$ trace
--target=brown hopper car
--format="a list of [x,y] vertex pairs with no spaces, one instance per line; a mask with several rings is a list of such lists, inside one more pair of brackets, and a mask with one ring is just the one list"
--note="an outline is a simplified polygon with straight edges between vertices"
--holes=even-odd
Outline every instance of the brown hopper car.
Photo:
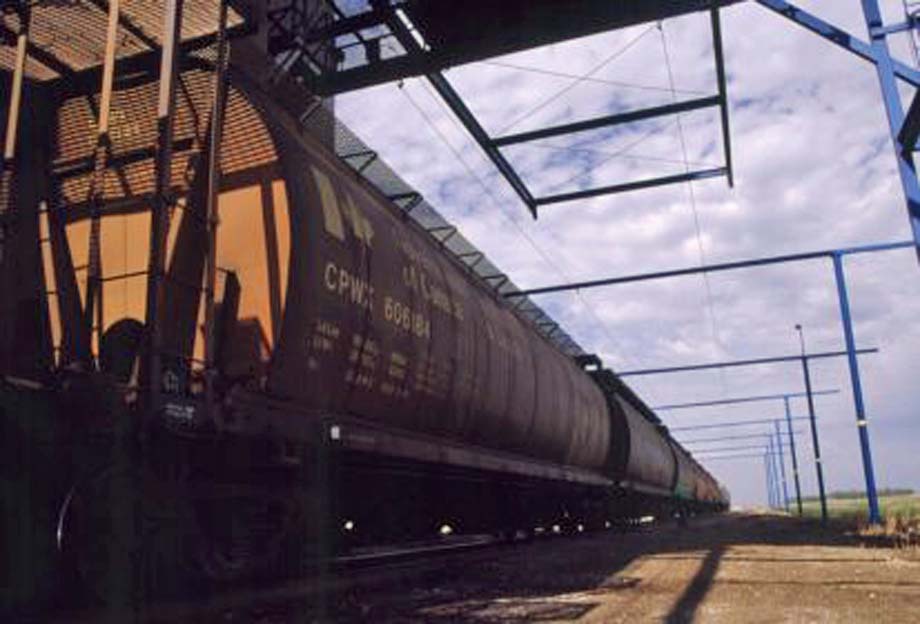
[[220,157],[214,370],[204,370],[208,174],[213,72],[207,59],[190,57],[180,73],[171,178],[166,273],[159,277],[162,384],[156,405],[147,400],[148,325],[146,319],[157,132],[155,72],[140,71],[117,79],[111,106],[112,127],[103,166],[95,159],[97,83],[91,78],[47,86],[27,85],[16,167],[4,173],[0,322],[0,406],[5,456],[16,459],[7,477],[12,499],[29,500],[16,510],[3,506],[10,527],[30,515],[32,548],[13,549],[15,566],[40,557],[63,561],[100,595],[110,595],[129,566],[135,591],[166,592],[192,578],[219,582],[292,569],[358,542],[391,541],[435,532],[442,524],[464,531],[527,532],[539,526],[573,530],[637,518],[723,509],[728,502],[716,483],[668,434],[643,403],[607,370],[587,371],[536,330],[530,321],[367,181],[299,122],[297,105],[310,99],[298,84],[275,84],[246,61],[231,64]]

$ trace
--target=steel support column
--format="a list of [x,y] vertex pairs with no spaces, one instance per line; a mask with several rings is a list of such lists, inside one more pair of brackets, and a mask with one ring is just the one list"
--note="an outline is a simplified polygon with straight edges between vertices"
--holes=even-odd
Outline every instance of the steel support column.
[[[863,12],[869,33],[879,81],[886,111],[900,179],[907,204],[908,213],[919,260],[920,258],[920,180],[918,180],[911,152],[900,142],[901,131],[904,126],[905,117],[896,79],[894,62],[891,56],[880,8],[877,0],[861,0]],[[870,522],[878,522],[881,518],[870,518]]]
[[783,444],[780,428],[780,420],[778,419],[774,421],[775,434],[779,453],[778,458],[780,469],[780,477],[782,486],[784,509],[789,512],[789,499],[787,479],[785,467],[785,457],[783,449],[784,443]]
[[772,460],[769,446],[764,453],[764,458],[766,475],[767,491],[768,507],[772,509],[775,505],[773,476],[772,471]]
[[16,53],[7,115],[3,157],[3,165],[1,171],[5,171],[11,164],[15,156],[16,150],[20,111],[29,34],[30,12],[27,4],[19,9],[19,31],[16,38]]
[[772,435],[768,439],[768,445],[771,463],[771,470],[773,478],[773,482],[774,494],[773,498],[774,502],[774,508],[778,509],[782,507],[782,501],[779,471],[777,461],[778,452],[775,446],[775,440]]
[[833,256],[833,261],[840,311],[848,357],[848,359],[860,446],[862,456],[869,511],[869,524],[881,524],[881,516],[879,506],[866,416],[859,369],[858,359],[855,352],[855,340],[845,276],[842,256],[838,254]]
[[800,479],[799,475],[797,453],[795,443],[795,436],[792,425],[792,419],[788,396],[784,397],[785,417],[792,461],[793,477],[798,515],[802,517],[803,513]]
[[96,142],[94,152],[90,194],[91,216],[88,256],[87,289],[85,309],[85,319],[90,336],[95,338],[95,349],[97,360],[100,354],[104,326],[101,248],[101,215],[104,199],[105,172],[111,147],[109,130],[120,12],[120,0],[110,0],[108,4],[108,16],[100,94]]
[[155,189],[152,210],[146,307],[145,316],[149,342],[147,372],[148,407],[150,413],[160,410],[162,387],[162,334],[160,305],[166,258],[166,238],[168,231],[168,210],[173,200],[171,196],[171,172],[175,110],[176,75],[180,36],[183,0],[166,0],[164,7],[163,35],[157,113],[157,145]]
[[808,360],[805,354],[804,338],[801,330],[801,326],[797,326],[800,336],[802,352],[801,360],[808,407],[814,456],[821,509],[822,523],[827,523],[827,505],[824,481],[822,458],[820,451],[819,439],[815,414]]
[[205,342],[205,397],[207,419],[214,419],[214,384],[216,376],[215,313],[215,293],[217,277],[217,243],[216,239],[219,222],[218,205],[221,172],[220,163],[226,95],[227,35],[228,0],[220,0],[218,19],[217,54],[214,81],[214,98],[211,115],[211,120],[208,171],[208,188],[206,225],[208,233],[208,245],[206,257],[205,280],[205,320],[204,324]]

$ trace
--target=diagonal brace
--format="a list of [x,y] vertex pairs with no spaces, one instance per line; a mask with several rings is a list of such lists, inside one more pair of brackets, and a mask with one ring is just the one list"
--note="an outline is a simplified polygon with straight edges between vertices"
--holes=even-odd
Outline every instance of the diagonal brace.
[[[757,3],[772,11],[817,34],[831,42],[872,63],[878,63],[877,53],[870,44],[851,35],[845,31],[798,7],[784,0],[756,0]],[[901,62],[892,60],[894,75],[915,87],[920,87],[920,72]]]

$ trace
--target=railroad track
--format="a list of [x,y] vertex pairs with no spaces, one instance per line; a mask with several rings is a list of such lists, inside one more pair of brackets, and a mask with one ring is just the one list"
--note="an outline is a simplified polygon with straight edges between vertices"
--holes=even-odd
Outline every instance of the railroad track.
[[150,604],[138,610],[100,609],[54,614],[51,621],[79,624],[102,622],[134,622],[138,623],[193,622],[286,622],[290,619],[276,619],[281,616],[297,616],[298,605],[322,603],[324,599],[356,589],[369,589],[412,581],[442,571],[495,558],[496,549],[513,544],[490,536],[459,536],[453,539],[403,545],[360,549],[315,566],[305,577],[268,585],[235,587],[205,597]]

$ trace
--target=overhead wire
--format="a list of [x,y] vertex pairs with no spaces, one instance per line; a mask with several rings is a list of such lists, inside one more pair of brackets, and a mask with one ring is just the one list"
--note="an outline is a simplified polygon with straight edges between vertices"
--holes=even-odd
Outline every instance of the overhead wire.
[[672,120],[659,125],[642,134],[639,138],[614,152],[610,152],[606,157],[595,163],[584,170],[550,187],[547,192],[552,192],[560,190],[574,182],[591,173],[611,161],[617,158],[627,158],[629,151],[655,135],[658,134],[674,123]]
[[575,77],[572,82],[543,100],[516,118],[509,124],[500,130],[498,134],[503,134],[515,127],[523,121],[557,100],[580,84],[591,78],[595,74],[628,51],[647,35],[654,30],[655,26],[649,26],[638,35],[606,57],[586,73]]
[[[623,88],[671,93],[670,87],[666,87],[650,85],[642,85],[635,83],[593,77],[589,75],[580,75],[549,69],[500,61],[484,60],[482,64],[555,77],[573,79],[582,82],[588,82]],[[679,92],[686,95],[706,95],[703,91],[680,89]]]
[[[542,143],[530,143],[530,147],[548,150],[595,154],[607,157],[616,157],[628,160],[634,160],[684,165],[684,160],[677,159],[625,153],[621,150],[614,152],[587,147],[565,146]],[[715,168],[721,165],[714,163],[691,161],[691,165],[703,168]]]
[[[423,107],[404,89],[400,90],[413,107],[466,171],[478,184],[499,210],[498,214],[515,228],[520,235],[545,263],[565,281],[571,281],[571,279],[552,257],[543,250],[514,217],[507,213],[503,203],[494,191],[466,160],[460,152],[441,130]],[[616,344],[615,340],[590,304],[580,292],[575,291],[575,295],[584,308],[597,324],[597,326],[611,344]],[[440,106],[445,106],[441,100],[424,81],[420,80],[426,91]],[[449,110],[446,111],[448,118],[459,124]]]
[[[707,260],[702,238],[702,232],[693,182],[688,180],[687,186],[695,231],[695,235],[699,257],[700,267],[705,269],[707,265]],[[708,273],[704,270],[701,274],[706,294],[706,299],[710,323],[710,328],[715,346],[721,347],[715,311],[711,286]],[[661,41],[669,83],[672,89],[672,97],[675,103],[678,101],[673,71],[667,39],[662,22],[658,21],[657,25]],[[691,169],[684,130],[680,114],[676,112],[675,117],[677,125],[680,146],[686,172],[690,173]],[[725,381],[724,372],[720,369],[720,381],[725,391]]]

